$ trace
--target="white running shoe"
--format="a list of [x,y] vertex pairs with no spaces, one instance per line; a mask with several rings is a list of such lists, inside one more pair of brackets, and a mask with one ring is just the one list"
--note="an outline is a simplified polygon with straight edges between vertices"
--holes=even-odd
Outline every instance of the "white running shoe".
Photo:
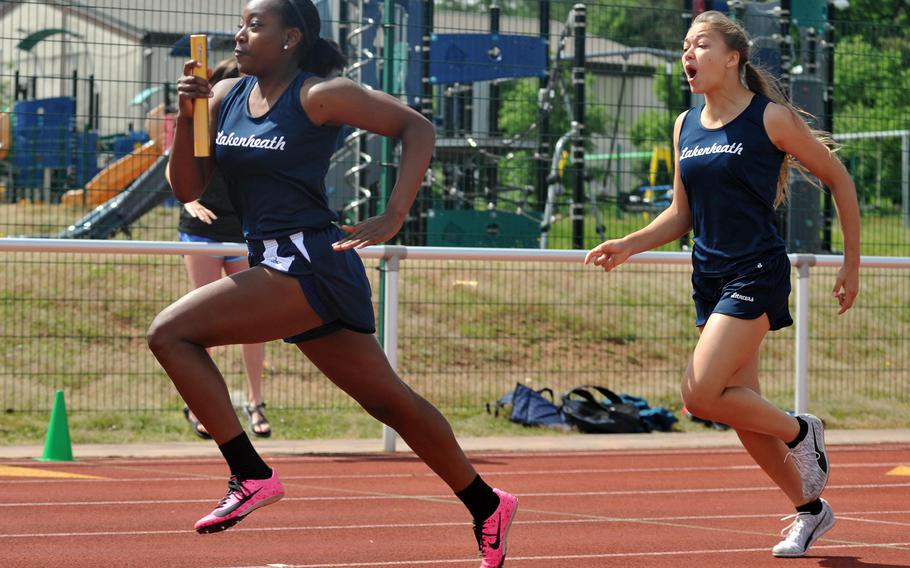
[[826,452],[824,437],[824,428],[820,419],[810,414],[802,414],[798,416],[808,424],[808,431],[804,439],[794,448],[790,450],[784,460],[793,459],[801,477],[802,481],[804,498],[810,501],[819,498],[828,481],[829,475],[829,464]]
[[772,548],[772,552],[775,557],[802,557],[814,542],[833,527],[836,521],[833,511],[827,501],[822,498],[822,510],[817,516],[810,513],[799,513],[785,517],[781,520],[795,519],[781,533],[783,540]]

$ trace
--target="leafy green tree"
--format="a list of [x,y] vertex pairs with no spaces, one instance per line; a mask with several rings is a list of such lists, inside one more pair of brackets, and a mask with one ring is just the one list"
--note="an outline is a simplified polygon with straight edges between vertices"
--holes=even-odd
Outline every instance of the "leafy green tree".
[[[633,143],[639,150],[650,151],[656,146],[672,147],[672,131],[675,120],[682,108],[682,94],[680,88],[682,72],[681,63],[672,64],[669,79],[664,68],[655,69],[653,87],[656,98],[662,103],[663,108],[646,110],[638,116],[630,131],[630,137]],[[640,184],[649,182],[650,159],[638,159],[633,164],[633,174]],[[671,173],[660,167],[656,181],[659,185],[672,183]]]
[[849,7],[844,10],[836,10],[832,19],[873,24],[880,26],[884,24],[905,27],[910,26],[910,4],[905,0],[849,0]]
[[[501,92],[503,102],[499,115],[499,125],[506,137],[516,135],[537,140],[538,100],[538,79],[526,79],[511,82],[504,85]],[[502,180],[508,185],[527,185],[537,179],[536,170],[542,165],[533,158],[533,152],[527,151],[513,152],[514,158],[510,162],[500,162]],[[593,86],[593,78],[589,73],[586,79],[587,95],[585,113],[585,137],[590,148],[592,135],[602,135],[606,130],[606,125],[611,122],[605,110],[605,101],[597,101]],[[554,143],[557,138],[570,130],[571,118],[567,113],[565,101],[557,96],[553,103],[549,124]],[[567,71],[564,77],[564,83],[570,88],[571,83]]]
[[[901,51],[893,46],[874,46],[871,41],[857,35],[839,39],[835,49],[834,132],[839,133],[872,132],[910,129],[910,69],[903,62]],[[851,140],[844,143],[842,155],[854,178],[859,194],[867,200],[881,190],[882,197],[896,203],[901,199],[901,173],[900,138],[887,139]]]

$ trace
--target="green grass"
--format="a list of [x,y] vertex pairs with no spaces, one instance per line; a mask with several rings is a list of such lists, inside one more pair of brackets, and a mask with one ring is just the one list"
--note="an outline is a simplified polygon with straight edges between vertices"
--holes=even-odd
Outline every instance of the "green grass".
[[[69,414],[68,422],[71,439],[74,444],[148,443],[198,441],[178,408],[172,412],[161,411],[147,412],[74,412]],[[272,424],[274,440],[343,439],[381,439],[381,424],[360,409],[342,409],[334,411],[290,409],[268,409],[267,414]],[[847,429],[906,427],[910,422],[910,405],[896,406],[890,401],[860,401],[840,398],[825,401],[819,410],[829,427]],[[445,415],[458,437],[584,435],[550,428],[529,428],[510,422],[502,413],[499,418],[475,409],[446,410]],[[43,443],[48,427],[48,413],[0,413],[0,445],[34,445]],[[682,418],[672,429],[677,432],[710,432],[710,427]],[[244,416],[238,414],[244,427],[249,429]],[[669,403],[679,418],[679,406]]]
[[[862,255],[881,256],[910,256],[910,227],[904,227],[899,212],[884,215],[873,212],[863,214],[861,222]],[[619,238],[646,226],[654,217],[646,213],[618,213],[614,204],[602,205],[602,212],[606,239]],[[572,222],[566,218],[560,218],[553,225],[550,231],[550,248],[572,249]],[[594,219],[589,216],[585,218],[584,248],[591,248],[603,241],[597,233]],[[836,251],[843,251],[843,238],[836,220],[832,232],[832,248]],[[679,250],[678,243],[671,243],[657,250],[675,251]]]
[[[157,411],[153,412],[71,412],[68,421],[71,439],[74,444],[140,443],[171,442],[198,440],[180,411],[168,412]],[[361,410],[316,411],[298,410],[270,410],[266,411],[273,429],[272,439],[283,440],[328,439],[379,439],[382,435],[381,424]],[[473,411],[459,410],[447,412],[447,417],[458,436],[512,436],[561,435],[567,434],[558,430],[522,427],[505,419]],[[0,415],[0,445],[30,445],[43,443],[48,427],[48,413],[8,413]],[[249,429],[244,417],[239,415],[245,428]]]
[[[483,407],[520,382],[561,391],[581,383],[601,384],[679,410],[678,381],[695,341],[687,268],[631,265],[608,275],[581,266],[408,260],[401,265],[399,372],[415,389],[444,410],[459,436],[551,433],[522,427],[486,416]],[[0,345],[0,408],[13,410],[0,416],[0,443],[37,443],[43,438],[53,390],[65,388],[75,442],[141,441],[194,439],[180,412],[180,398],[145,346],[144,333],[155,314],[189,288],[180,257],[3,254],[0,259],[5,274],[0,289],[0,317],[4,323]],[[833,270],[812,269],[811,409],[837,428],[907,427],[910,423],[910,364],[905,339],[910,336],[910,289],[903,271],[864,270],[862,295],[856,309],[839,318],[829,296]],[[265,392],[277,436],[289,439],[379,437],[378,425],[362,412],[349,410],[352,403],[292,348],[275,341],[267,346]],[[765,394],[783,409],[792,405],[792,327],[765,341],[762,377]],[[53,226],[73,220],[73,213],[42,205],[18,206],[0,205],[0,231],[10,231],[9,220]],[[173,240],[176,210],[156,209],[134,229],[133,238]],[[219,348],[212,352],[232,391],[242,391],[244,382],[238,348]],[[866,223],[867,235],[889,236],[897,228],[892,218]],[[644,224],[645,218],[621,218],[616,235]],[[377,292],[375,263],[366,263]],[[569,228],[563,220],[553,229],[556,236]],[[336,412],[298,409],[336,407]]]
[[[198,440],[180,412],[82,412],[70,413],[68,423],[72,444],[88,444],[182,442]],[[334,411],[304,410],[269,410],[267,414],[273,427],[273,440],[338,439],[381,439],[382,425],[360,409],[348,409]],[[458,437],[582,435],[575,432],[549,428],[531,428],[512,423],[502,413],[498,418],[484,412],[463,409],[446,411],[446,417]],[[0,413],[0,445],[29,445],[42,444],[48,428],[48,413]],[[675,427],[673,431],[690,432],[711,431],[706,426],[682,419]],[[238,414],[244,427],[249,429],[244,417]]]

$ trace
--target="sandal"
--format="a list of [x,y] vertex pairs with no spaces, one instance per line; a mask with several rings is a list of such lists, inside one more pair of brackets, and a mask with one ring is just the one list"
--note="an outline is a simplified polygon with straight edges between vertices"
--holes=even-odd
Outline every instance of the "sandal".
[[183,412],[186,419],[190,424],[194,433],[200,438],[208,440],[212,439],[212,436],[206,431],[200,429],[200,427],[204,428],[204,427],[195,415],[190,413],[190,409],[185,405],[183,408]]
[[[270,423],[264,414],[265,402],[262,402],[257,405],[252,405],[248,404],[244,405],[244,411],[249,421],[251,433],[255,436],[263,438],[267,438],[271,436],[271,430]],[[258,414],[261,419],[254,421],[253,419],[253,414]],[[263,429],[263,427],[267,427],[267,429]]]

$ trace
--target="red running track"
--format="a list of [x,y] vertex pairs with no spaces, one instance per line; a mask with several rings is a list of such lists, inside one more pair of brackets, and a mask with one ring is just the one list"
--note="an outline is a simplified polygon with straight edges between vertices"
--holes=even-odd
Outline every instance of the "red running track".
[[[226,490],[226,468],[217,460],[143,460],[111,459],[49,464],[29,461],[0,461],[5,497],[0,506],[0,567],[292,567],[296,568],[401,567],[477,567],[479,563],[467,514],[442,482],[412,455],[282,456],[269,461],[280,471],[288,493],[283,501],[255,512],[242,523],[223,533],[199,536],[191,529],[196,519],[209,512]],[[825,496],[834,508],[839,523],[802,559],[775,559],[769,554],[791,510],[786,499],[740,450],[573,453],[477,453],[470,456],[488,482],[520,496],[520,510],[510,534],[508,566],[516,568],[660,567],[910,567],[910,476],[887,475],[898,466],[910,466],[910,448],[902,446],[834,447],[829,447],[833,471]],[[34,475],[50,471],[97,477],[39,478]]]

